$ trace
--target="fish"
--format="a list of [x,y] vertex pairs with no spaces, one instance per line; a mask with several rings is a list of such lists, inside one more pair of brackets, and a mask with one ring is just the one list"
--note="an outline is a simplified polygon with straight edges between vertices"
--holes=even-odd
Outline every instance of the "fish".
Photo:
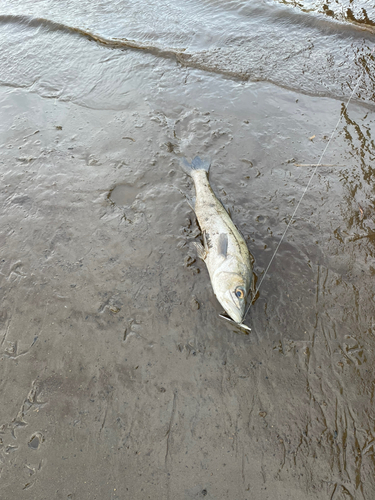
[[195,204],[193,208],[203,236],[203,244],[194,242],[198,256],[204,261],[208,270],[213,290],[216,297],[229,317],[240,326],[246,314],[246,306],[253,279],[252,260],[245,240],[234,224],[228,212],[212,190],[209,179],[210,162],[197,156],[189,163],[185,157],[181,161],[181,166],[184,172],[193,179],[196,195]]

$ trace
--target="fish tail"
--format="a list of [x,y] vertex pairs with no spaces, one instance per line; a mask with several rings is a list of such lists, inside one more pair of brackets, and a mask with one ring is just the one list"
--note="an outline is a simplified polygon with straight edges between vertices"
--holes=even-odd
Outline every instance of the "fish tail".
[[186,174],[190,176],[191,176],[193,170],[201,170],[205,171],[208,175],[211,164],[211,162],[207,160],[202,160],[200,157],[196,156],[192,161],[191,163],[188,162],[186,158],[183,158],[181,162],[181,167]]

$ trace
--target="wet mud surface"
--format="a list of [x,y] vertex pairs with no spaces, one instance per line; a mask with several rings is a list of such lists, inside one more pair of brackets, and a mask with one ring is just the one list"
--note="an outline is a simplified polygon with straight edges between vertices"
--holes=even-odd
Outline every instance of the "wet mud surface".
[[[373,367],[375,347],[374,280],[375,273],[374,112],[371,87],[363,103],[358,95],[345,111],[345,99],[283,88],[264,81],[246,82],[193,68],[147,53],[110,53],[84,39],[85,49],[98,57],[84,74],[92,84],[83,96],[80,76],[73,71],[56,86],[64,61],[46,80],[29,67],[23,86],[5,84],[0,87],[1,122],[0,127],[0,242],[0,383],[2,402],[0,413],[0,497],[6,499],[126,499],[371,500],[375,496],[374,458],[375,428]],[[196,256],[192,243],[202,238],[187,198],[193,195],[193,185],[179,167],[179,156],[210,156],[212,189],[230,210],[254,257],[254,271],[259,282],[314,169],[333,131],[341,112],[344,116],[325,155],[320,166],[245,321],[253,329],[248,336],[218,317],[222,310],[214,297],[205,265]],[[96,69],[110,62],[114,71],[121,60],[134,67],[134,73],[110,85]]]

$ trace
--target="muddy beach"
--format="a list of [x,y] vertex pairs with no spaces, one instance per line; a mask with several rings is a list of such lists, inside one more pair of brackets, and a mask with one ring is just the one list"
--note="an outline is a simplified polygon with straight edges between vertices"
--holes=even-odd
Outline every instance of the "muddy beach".
[[[189,8],[160,12],[160,28],[151,32],[146,18],[136,14],[140,3],[118,4],[119,16],[104,3],[95,11],[87,2],[63,13],[50,11],[42,0],[22,10],[9,4],[1,17],[4,52],[1,58],[0,189],[0,367],[0,499],[233,500],[372,500],[375,495],[374,457],[375,265],[374,136],[373,25],[324,14],[321,6],[311,13],[282,4],[238,2],[226,10],[219,2],[204,3],[194,25]],[[222,310],[213,293],[205,265],[197,257],[192,244],[202,235],[185,196],[193,195],[193,184],[180,168],[178,159],[199,154],[212,159],[210,182],[249,244],[258,283],[311,176],[316,165],[342,113],[342,119],[321,163],[310,186],[245,321],[253,329],[247,336],[218,317]],[[60,26],[76,26],[107,39],[138,39],[140,48],[111,48]],[[364,74],[347,110],[344,106],[360,75]],[[179,58],[154,48],[180,48]],[[40,18],[52,20],[61,27],[39,22]],[[276,36],[285,37],[279,54]],[[246,33],[247,22],[259,32]],[[224,35],[214,31],[221,22]],[[249,50],[258,41],[258,52]],[[367,7],[367,20],[374,14]]]

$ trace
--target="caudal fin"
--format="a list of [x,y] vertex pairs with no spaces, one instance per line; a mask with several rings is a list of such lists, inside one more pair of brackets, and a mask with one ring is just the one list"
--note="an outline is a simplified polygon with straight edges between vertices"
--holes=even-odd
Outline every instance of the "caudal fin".
[[211,162],[206,160],[202,160],[200,157],[196,156],[192,161],[191,163],[188,162],[186,158],[183,158],[181,162],[181,167],[186,174],[190,176],[191,176],[191,172],[194,170],[202,170],[208,173],[210,168]]

